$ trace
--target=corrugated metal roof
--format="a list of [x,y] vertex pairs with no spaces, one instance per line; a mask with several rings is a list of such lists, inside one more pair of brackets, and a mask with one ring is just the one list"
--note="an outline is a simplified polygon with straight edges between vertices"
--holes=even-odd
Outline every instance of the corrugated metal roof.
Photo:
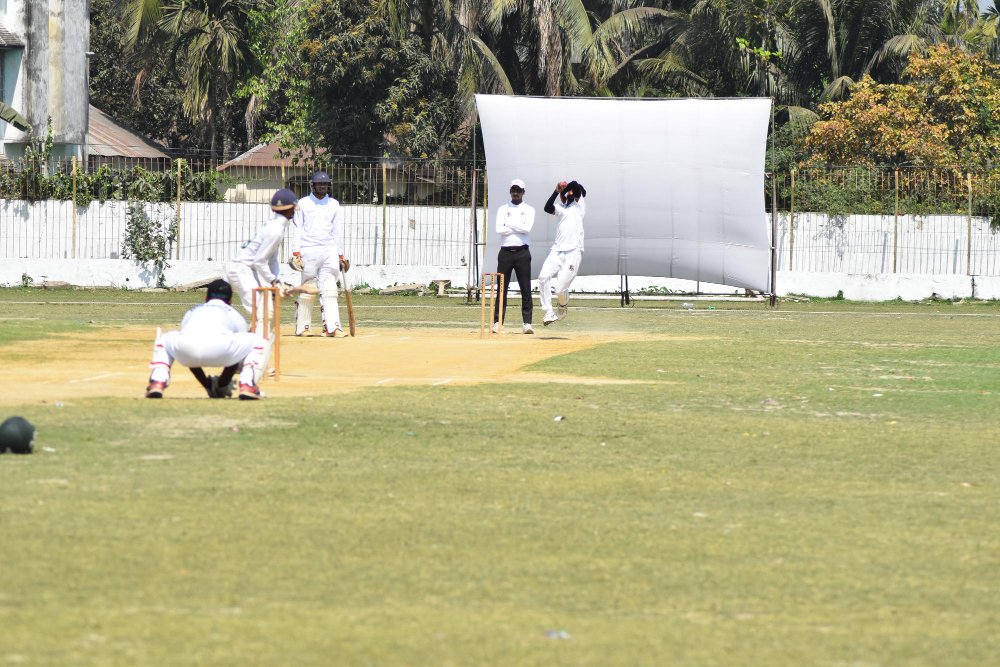
[[[281,149],[278,140],[267,144],[260,144],[252,148],[233,159],[218,166],[218,171],[224,171],[230,168],[239,167],[245,168],[252,167],[278,167],[283,163],[287,166],[291,166],[291,157],[279,157]],[[324,149],[318,149],[317,156],[326,153]]]
[[109,157],[150,158],[170,158],[157,145],[125,128],[91,104],[89,108],[88,141],[87,149],[88,154]]
[[21,47],[26,46],[23,40],[12,33],[0,22],[0,48]]

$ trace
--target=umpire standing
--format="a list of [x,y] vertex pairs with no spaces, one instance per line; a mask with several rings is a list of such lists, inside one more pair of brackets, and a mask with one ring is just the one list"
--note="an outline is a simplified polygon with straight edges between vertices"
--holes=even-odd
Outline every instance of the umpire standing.
[[[520,291],[523,326],[523,334],[533,334],[532,320],[531,271],[531,256],[529,248],[529,235],[534,223],[535,209],[524,202],[525,184],[523,180],[514,179],[509,187],[511,201],[498,209],[496,217],[496,231],[501,238],[496,271],[504,276],[502,301],[504,308],[504,320],[506,320],[507,293],[511,280],[512,273],[516,273]],[[498,333],[500,318],[500,301],[495,304],[493,316],[493,331]]]

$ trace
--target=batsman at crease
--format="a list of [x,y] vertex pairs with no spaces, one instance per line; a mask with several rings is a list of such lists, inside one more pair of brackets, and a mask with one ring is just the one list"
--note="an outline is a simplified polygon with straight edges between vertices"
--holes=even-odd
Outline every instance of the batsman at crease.
[[[345,257],[344,234],[340,203],[328,194],[332,180],[326,172],[318,171],[311,176],[311,194],[300,201],[293,222],[292,256],[288,263],[292,268],[302,272],[302,285],[314,283],[318,286],[323,326],[322,335],[335,338],[347,337],[342,328],[339,310],[337,280],[345,281],[351,262]],[[296,317],[295,336],[311,336],[312,324],[312,309],[317,296],[306,293],[300,293],[296,303]]]

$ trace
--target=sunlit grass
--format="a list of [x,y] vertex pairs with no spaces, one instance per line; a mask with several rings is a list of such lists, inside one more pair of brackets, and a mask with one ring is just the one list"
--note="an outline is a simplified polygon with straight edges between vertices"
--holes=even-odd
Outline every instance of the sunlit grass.
[[[579,300],[566,320],[539,333],[645,331],[651,339],[616,342],[540,362],[531,371],[634,381],[618,385],[547,383],[369,389],[343,395],[260,402],[99,400],[18,409],[40,428],[36,455],[0,457],[0,664],[147,665],[201,664],[728,665],[987,665],[1000,653],[996,576],[1000,563],[997,353],[995,339],[1000,310],[991,304],[795,304],[773,311],[758,304],[697,304],[693,313],[665,301],[631,309]],[[174,322],[187,306],[163,301],[199,301],[197,295],[158,295],[145,306],[91,305],[85,322],[77,305],[5,305],[11,317],[41,316],[54,329],[120,326],[115,322]],[[479,309],[452,299],[362,297],[357,307],[369,326],[397,326],[408,319],[478,328]],[[4,320],[0,360],[17,352],[16,339],[43,335],[33,320]]]

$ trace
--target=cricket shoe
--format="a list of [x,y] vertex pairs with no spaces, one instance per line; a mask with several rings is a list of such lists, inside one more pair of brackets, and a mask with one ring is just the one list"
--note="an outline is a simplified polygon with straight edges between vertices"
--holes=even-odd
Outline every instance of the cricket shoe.
[[257,385],[252,385],[241,383],[239,391],[239,400],[258,400],[264,396]]
[[492,333],[497,334],[499,334],[501,330],[498,322],[494,322],[491,329]]
[[302,330],[296,330],[295,335],[301,337],[310,337],[313,335],[311,331],[309,326],[305,326]]
[[145,398],[158,399],[163,397],[163,393],[167,385],[165,382],[151,381],[147,387],[145,394]]
[[532,325],[533,324],[527,323],[523,325],[523,334],[534,334],[535,332]]
[[566,316],[568,311],[569,295],[567,292],[556,294],[557,298],[557,307],[555,311],[557,318],[561,320]]
[[543,320],[543,326],[547,326],[553,323],[558,321],[560,319],[555,313],[549,312],[544,315]]
[[344,338],[348,337],[346,333],[340,328],[338,328],[331,332],[325,332],[324,335],[331,338]]

